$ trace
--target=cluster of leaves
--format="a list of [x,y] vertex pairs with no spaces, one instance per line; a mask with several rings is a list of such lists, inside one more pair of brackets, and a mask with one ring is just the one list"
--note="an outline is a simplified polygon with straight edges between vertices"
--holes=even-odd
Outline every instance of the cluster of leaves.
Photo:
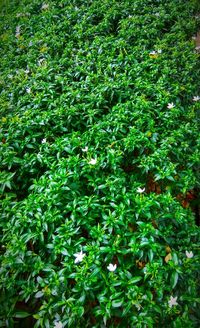
[[[198,94],[200,87],[200,74],[199,55],[192,38],[200,26],[200,20],[198,2],[190,0],[123,0],[53,0],[43,3],[39,0],[6,1],[1,8],[1,27],[0,127],[0,209],[0,327],[123,327],[199,327],[200,318],[199,275],[199,229],[194,212],[198,204],[200,145],[199,133],[200,105]],[[83,253],[81,261],[76,262],[76,254]],[[112,273],[108,270],[110,263],[115,269]]]

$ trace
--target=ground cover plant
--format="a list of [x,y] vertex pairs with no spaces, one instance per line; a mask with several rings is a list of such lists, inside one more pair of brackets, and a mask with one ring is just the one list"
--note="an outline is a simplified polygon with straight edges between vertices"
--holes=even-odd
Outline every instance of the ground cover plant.
[[200,66],[199,47],[196,43],[195,35],[200,28],[200,8],[197,1],[189,0],[72,0],[48,1],[8,0],[1,3],[0,42],[1,55],[0,96],[0,209],[0,327],[40,327],[44,328],[81,327],[128,327],[132,328],[171,327],[177,328],[200,327],[199,268],[199,160]]

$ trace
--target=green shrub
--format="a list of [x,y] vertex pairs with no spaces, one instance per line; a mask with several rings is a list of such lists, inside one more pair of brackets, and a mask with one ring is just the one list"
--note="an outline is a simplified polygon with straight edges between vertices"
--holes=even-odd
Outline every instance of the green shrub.
[[199,4],[195,1],[136,0],[132,1],[97,0],[51,1],[46,2],[22,0],[9,2],[1,6],[1,30],[0,127],[0,197],[1,201],[0,236],[0,327],[129,327],[146,328],[162,326],[168,328],[199,327],[200,317],[199,278],[199,225],[198,216],[199,168],[200,154],[199,150],[200,74],[199,53],[192,38],[200,27]]

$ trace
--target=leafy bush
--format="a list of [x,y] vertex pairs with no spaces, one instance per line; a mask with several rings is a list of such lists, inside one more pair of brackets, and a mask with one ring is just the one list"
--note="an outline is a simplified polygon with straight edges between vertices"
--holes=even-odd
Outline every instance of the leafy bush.
[[199,51],[192,38],[200,26],[199,5],[196,1],[164,0],[125,1],[103,0],[66,0],[42,2],[25,0],[5,2],[1,7],[1,59],[0,98],[1,104],[0,155],[1,171],[0,176],[1,208],[0,231],[0,287],[0,327],[138,327],[199,327],[200,318],[199,277],[199,166],[200,154],[199,150],[200,74]]

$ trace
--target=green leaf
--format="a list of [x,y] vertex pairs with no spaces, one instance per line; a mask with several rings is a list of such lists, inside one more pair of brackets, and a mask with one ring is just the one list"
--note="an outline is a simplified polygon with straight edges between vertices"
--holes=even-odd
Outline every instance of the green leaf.
[[177,271],[173,272],[171,278],[171,283],[173,289],[176,285],[178,281],[179,276],[177,272],[175,272]]
[[41,318],[39,314],[34,314],[33,317],[34,318],[38,320]]
[[112,301],[112,307],[117,308],[121,306],[122,306],[123,302],[123,300],[116,300]]
[[39,298],[43,296],[45,294],[41,291],[39,291],[35,294],[35,298]]
[[160,314],[162,313],[161,308],[158,306],[154,304],[153,307],[156,312]]
[[149,261],[152,262],[154,255],[153,251],[152,250],[151,248],[148,252]]
[[134,284],[140,281],[141,279],[142,281],[142,277],[138,276],[131,278],[128,282],[129,285]]
[[172,256],[173,261],[175,265],[178,265],[178,257],[176,253],[173,253]]
[[69,252],[64,248],[61,248],[61,253],[66,256],[69,256]]
[[45,328],[50,328],[49,318],[48,320],[47,317],[44,321]]
[[91,279],[97,275],[98,275],[99,271],[100,273],[100,268],[96,267],[92,272],[90,275],[90,277]]
[[78,317],[82,317],[84,313],[84,307],[81,306],[77,308],[79,309],[76,310],[76,312],[78,316]]
[[132,306],[132,303],[127,303],[129,304],[125,303],[124,307],[123,305],[124,308],[122,313],[122,317],[125,317],[129,312]]
[[25,311],[17,311],[16,313],[15,311],[14,317],[17,318],[25,318],[31,315],[31,314]]

